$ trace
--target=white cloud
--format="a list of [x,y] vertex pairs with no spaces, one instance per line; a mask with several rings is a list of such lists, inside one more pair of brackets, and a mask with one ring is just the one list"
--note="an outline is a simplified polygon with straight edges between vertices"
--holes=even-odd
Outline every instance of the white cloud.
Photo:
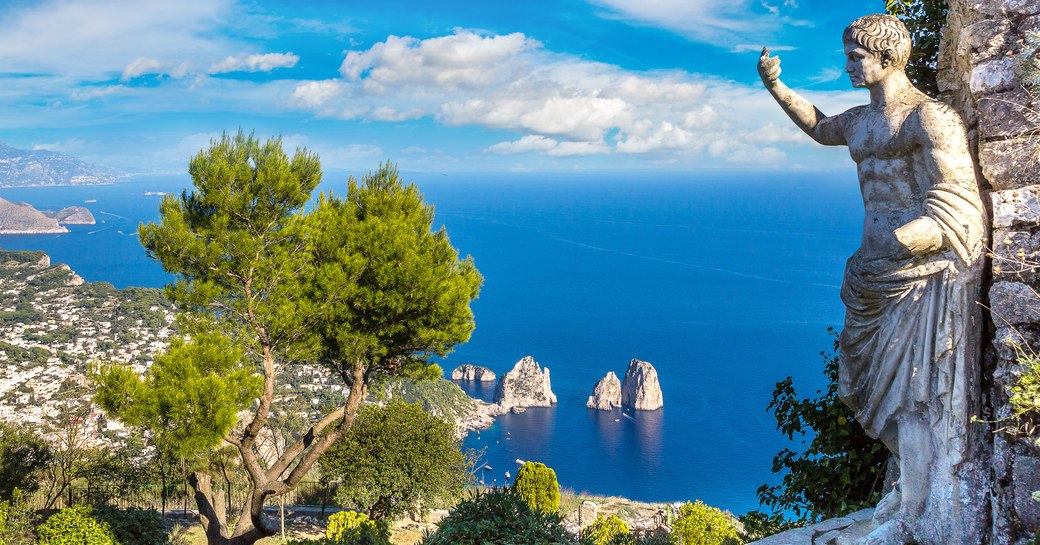
[[542,44],[519,33],[494,36],[484,36],[470,31],[458,31],[451,35],[423,40],[410,37],[391,36],[367,50],[348,52],[339,71],[348,82],[364,79],[367,91],[379,94],[396,85],[433,84],[446,89],[465,88],[483,88],[496,82],[510,66],[507,61],[524,51],[538,48]]
[[588,0],[592,4],[599,5],[607,10],[604,16],[667,29],[695,41],[726,47],[730,47],[749,41],[768,41],[786,24],[797,24],[801,23],[784,17],[781,11],[795,7],[785,2],[782,8],[762,1],[738,0],[717,1],[711,0],[641,0],[637,2],[629,0]]
[[539,135],[527,135],[516,141],[502,142],[490,146],[484,150],[486,153],[499,154],[515,154],[531,152],[545,152],[555,147],[560,143],[556,140]]
[[33,143],[31,149],[35,151],[69,152],[81,148],[85,143],[84,139],[72,138],[64,141],[52,142],[48,143],[44,142],[40,143]]
[[527,135],[515,141],[497,143],[484,149],[485,153],[506,155],[526,153],[538,153],[554,157],[565,157],[604,154],[611,152],[609,148],[603,141],[562,141],[538,135]]
[[147,74],[161,73],[165,69],[165,65],[157,59],[140,57],[124,68],[122,75],[120,79],[124,82],[142,75]]
[[72,101],[88,101],[104,97],[125,91],[128,89],[122,85],[106,85],[104,86],[88,86],[75,89],[69,96]]
[[[347,52],[341,69],[344,79],[299,83],[291,93],[291,104],[320,116],[379,121],[427,118],[448,126],[474,125],[518,132],[517,139],[486,146],[485,154],[535,153],[555,157],[602,154],[648,154],[659,160],[696,154],[725,154],[729,159],[756,156],[779,158],[783,148],[805,143],[761,85],[750,85],[679,71],[632,71],[546,50],[540,43],[521,34],[490,36],[457,29],[453,35],[422,40],[411,37],[392,37],[365,50]],[[860,94],[819,93],[810,97],[835,114],[863,100]]]
[[829,82],[838,80],[843,76],[844,72],[836,67],[828,67],[823,69],[817,74],[809,78],[811,82],[816,84]]
[[764,47],[768,47],[770,52],[787,51],[792,51],[798,48],[793,46],[779,45],[755,44],[740,43],[742,44],[737,44],[730,48],[730,52],[739,53],[753,52],[760,53]]
[[298,84],[292,92],[291,99],[297,106],[308,109],[322,109],[334,99],[340,96],[344,93],[346,86],[341,82],[337,80],[325,80],[321,81],[312,81]]
[[175,59],[179,62],[193,58],[213,57],[229,48],[228,42],[216,28],[233,10],[232,0],[182,0],[175,2],[156,0],[79,0],[75,2],[52,0],[45,2],[28,4],[21,8],[6,8],[0,18],[0,64],[9,72],[41,73],[80,77],[97,77],[121,74],[134,59]]
[[287,53],[247,54],[243,53],[235,56],[227,56],[222,60],[211,65],[209,69],[209,74],[216,74],[239,71],[254,72],[268,72],[278,68],[292,68],[299,60],[299,56],[289,52]]

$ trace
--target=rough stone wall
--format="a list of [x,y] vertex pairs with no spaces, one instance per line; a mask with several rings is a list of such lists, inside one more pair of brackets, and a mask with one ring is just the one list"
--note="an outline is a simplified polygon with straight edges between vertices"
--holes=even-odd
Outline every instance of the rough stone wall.
[[[1009,415],[1008,390],[1017,369],[1017,350],[1024,345],[1040,352],[1040,271],[1022,264],[1040,262],[1040,90],[1030,92],[1021,84],[1020,69],[1022,58],[1030,52],[1026,37],[1029,32],[1040,32],[1040,0],[949,0],[950,13],[940,52],[939,85],[945,100],[962,113],[968,126],[972,150],[992,208],[992,273],[986,290],[992,322],[989,335],[992,342],[984,360],[991,379],[987,385],[988,419],[995,421],[998,429]],[[1033,491],[1040,490],[1040,452],[1027,442],[997,431],[993,436],[993,544],[1006,545],[1023,542],[1040,529],[1040,503],[1030,498]]]

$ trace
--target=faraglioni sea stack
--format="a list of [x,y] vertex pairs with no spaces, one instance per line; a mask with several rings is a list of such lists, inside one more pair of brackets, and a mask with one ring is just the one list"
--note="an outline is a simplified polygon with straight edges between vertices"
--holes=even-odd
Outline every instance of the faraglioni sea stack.
[[548,368],[543,369],[531,356],[526,356],[515,364],[512,370],[503,375],[496,388],[494,399],[502,408],[507,410],[516,407],[550,407],[557,402],[557,396],[551,391],[550,377]]
[[590,395],[586,404],[588,408],[608,411],[622,407],[622,392],[621,381],[613,371],[609,371],[595,386],[592,395]]
[[626,372],[624,380],[621,386],[621,403],[625,407],[637,410],[656,410],[663,407],[663,397],[656,369],[648,362],[632,359]]
[[469,364],[464,364],[455,368],[452,373],[452,380],[491,382],[496,381],[496,374],[486,367]]

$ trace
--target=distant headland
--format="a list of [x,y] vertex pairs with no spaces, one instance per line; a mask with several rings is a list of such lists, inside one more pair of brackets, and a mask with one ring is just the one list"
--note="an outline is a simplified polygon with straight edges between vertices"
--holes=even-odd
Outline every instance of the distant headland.
[[93,165],[78,158],[60,153],[43,150],[28,150],[16,148],[0,143],[0,188],[13,187],[105,185],[127,180],[128,175],[109,168]]
[[65,233],[69,231],[64,225],[91,225],[97,222],[87,207],[70,206],[57,211],[41,211],[26,203],[16,203],[0,198],[0,234],[40,234]]

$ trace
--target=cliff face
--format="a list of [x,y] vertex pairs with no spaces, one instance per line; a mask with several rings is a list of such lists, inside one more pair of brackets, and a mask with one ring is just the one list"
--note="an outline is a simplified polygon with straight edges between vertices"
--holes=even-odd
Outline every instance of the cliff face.
[[69,232],[66,228],[60,226],[57,220],[48,216],[25,203],[14,203],[0,198],[0,234],[30,234],[61,233]]
[[609,371],[596,385],[591,396],[588,398],[587,407],[592,409],[605,410],[609,411],[622,406],[622,388],[620,380],[613,371]]
[[477,366],[470,364],[463,364],[454,369],[452,373],[452,380],[491,382],[495,381],[497,377],[494,372],[487,368],[482,366]]
[[663,397],[656,369],[650,363],[633,358],[629,364],[621,389],[622,398],[621,402],[623,406],[638,410],[656,410],[663,407]]
[[26,203],[16,203],[0,198],[0,234],[38,234],[65,233],[69,230],[62,225],[69,224],[83,225],[97,223],[88,209],[77,206],[71,206],[58,211],[38,210]]
[[542,369],[538,363],[530,356],[526,356],[515,364],[514,368],[502,376],[496,388],[494,399],[504,410],[514,407],[550,407],[558,401],[551,389],[550,377],[548,368]]

